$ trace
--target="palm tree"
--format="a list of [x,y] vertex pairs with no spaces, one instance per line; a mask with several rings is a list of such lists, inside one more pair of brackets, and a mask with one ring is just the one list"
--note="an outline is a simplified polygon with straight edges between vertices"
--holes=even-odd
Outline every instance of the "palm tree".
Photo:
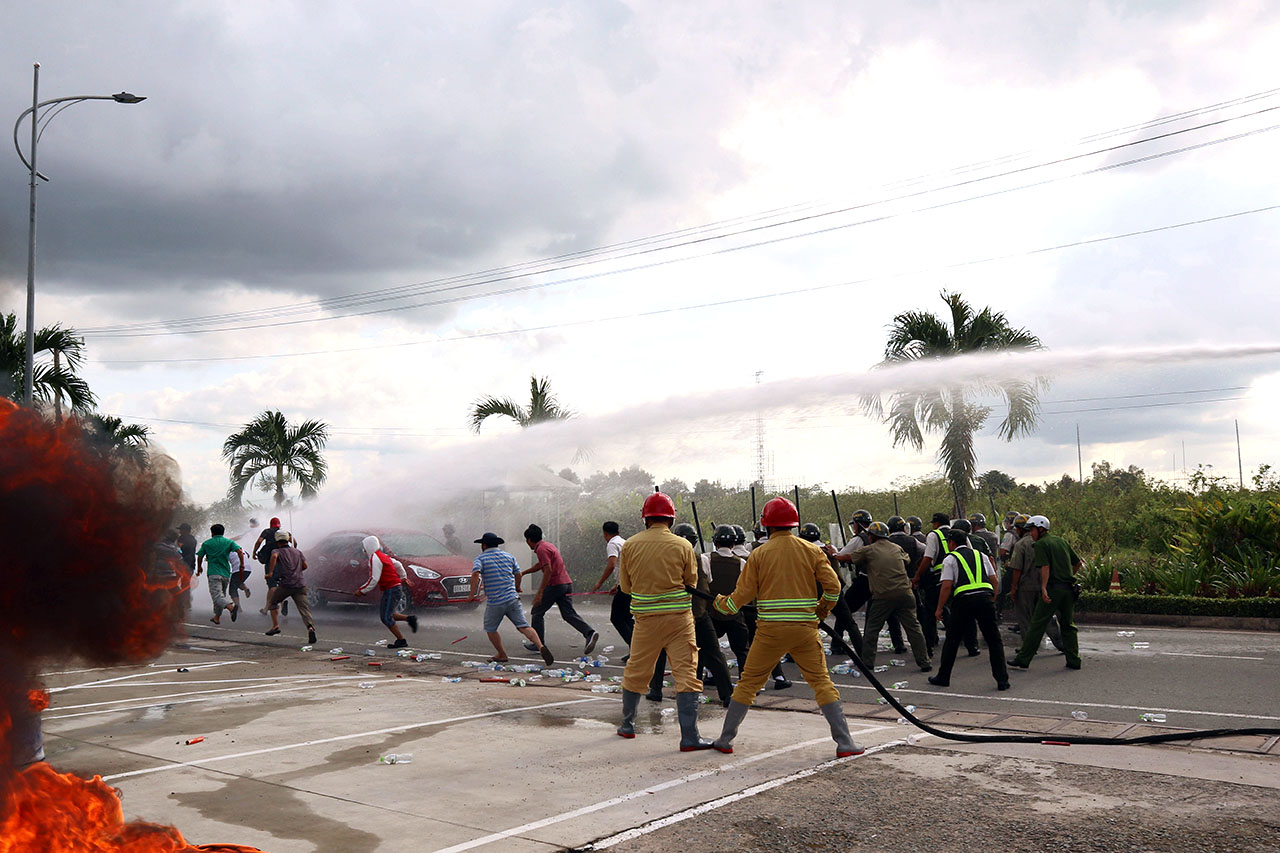
[[[870,413],[889,424],[894,446],[909,445],[918,451],[924,447],[924,433],[942,433],[938,458],[957,498],[957,511],[963,511],[965,499],[971,494],[977,466],[974,435],[984,424],[993,409],[970,400],[971,394],[1002,395],[1008,410],[997,432],[1006,441],[1033,431],[1038,421],[1039,402],[1038,393],[1047,383],[1041,378],[1032,378],[964,385],[941,382],[936,387],[895,392],[889,396],[887,410],[878,393],[865,396],[861,402]],[[927,311],[909,311],[894,317],[881,367],[979,352],[1042,350],[1040,339],[1025,329],[1012,328],[1003,314],[986,307],[978,314],[960,295],[943,292],[941,297],[950,310],[950,328],[945,320]],[[939,376],[945,372],[945,365],[939,364]]]
[[150,431],[148,427],[137,424],[126,424],[118,417],[107,415],[96,414],[89,417],[85,424],[97,444],[108,454],[113,453],[140,463],[147,463],[147,449],[150,443]]
[[314,497],[327,475],[327,465],[321,453],[327,440],[328,425],[310,419],[293,428],[280,411],[264,411],[239,432],[230,436],[224,443],[222,455],[231,465],[231,483],[228,498],[239,505],[245,488],[256,478],[262,491],[275,490],[275,505],[279,508],[285,500],[284,487],[297,482],[302,498]]
[[572,411],[562,407],[549,387],[549,379],[545,377],[538,378],[535,374],[530,381],[530,400],[527,407],[522,406],[509,397],[499,399],[491,396],[480,399],[474,405],[470,413],[470,423],[472,430],[478,434],[484,421],[494,415],[510,418],[524,428],[542,422],[566,419],[574,416]]
[[[44,403],[53,402],[60,412],[62,399],[66,399],[73,410],[84,413],[93,408],[95,397],[84,380],[75,373],[83,362],[84,340],[71,329],[56,324],[37,330],[34,339],[34,348],[37,355],[48,354],[53,355],[53,364],[35,362],[33,377],[34,399]],[[25,374],[25,333],[19,332],[16,313],[0,314],[0,395],[16,401],[22,398]]]

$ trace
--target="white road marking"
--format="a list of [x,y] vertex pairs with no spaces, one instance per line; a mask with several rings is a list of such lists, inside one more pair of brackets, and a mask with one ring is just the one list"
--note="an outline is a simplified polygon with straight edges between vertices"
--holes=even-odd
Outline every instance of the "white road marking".
[[[891,691],[896,694],[908,693],[937,698],[951,697],[1018,703],[1069,706],[1075,708],[1102,708],[1124,710],[1150,711],[1157,710],[1170,714],[1183,714],[1271,721],[1280,721],[1280,716],[1238,714],[1224,711],[1208,711],[1170,708],[1157,705],[1123,705],[1077,701],[1069,702],[1057,700],[983,695],[904,689]],[[875,691],[874,687],[841,683],[836,682],[836,686],[841,689]],[[941,709],[948,712],[967,713],[985,713],[981,711],[968,711],[964,709]]]
[[[230,698],[225,692],[216,695],[204,696],[192,699],[180,699],[129,706],[103,709],[92,711],[81,711],[76,713],[51,715],[47,710],[42,718],[46,721],[116,713],[159,707],[167,707],[173,705],[215,701]],[[329,686],[334,682],[324,682],[316,684],[309,684],[277,690],[263,691],[257,691],[252,695],[259,696],[295,692]],[[361,677],[355,675],[348,677],[354,681]]]
[[741,791],[708,802],[605,838],[586,846],[583,850],[601,850],[626,842],[690,818],[698,816],[730,804],[808,777],[829,769],[890,748],[906,744],[906,740],[896,740],[869,748],[859,756],[833,759],[818,765],[772,780],[749,787]]
[[[163,681],[149,681],[141,683],[130,683],[108,684],[98,685],[102,689],[122,688],[135,689],[141,687],[164,686],[179,686],[207,684],[263,683],[272,684],[302,680],[313,680],[329,678],[338,678],[342,676],[317,674],[309,675],[300,674],[289,676],[267,676],[225,679],[202,679]],[[144,695],[132,697],[128,700],[115,700],[124,701],[148,699],[153,697]],[[387,677],[374,674],[372,677]]]
[[[127,680],[150,677],[163,673],[161,669],[154,669],[146,672],[106,679],[52,688],[47,692],[56,693],[78,689],[85,689]],[[227,661],[188,666],[188,669],[201,669],[234,664],[244,664],[257,665],[256,662],[235,660],[237,661]]]
[[[232,693],[277,686],[281,684],[296,685],[318,682],[330,682],[359,679],[364,679],[365,675],[352,675],[346,676],[303,676],[288,678],[278,678],[255,684],[243,684],[237,687],[221,688],[147,696],[135,696],[75,705],[61,706],[51,709],[56,712],[118,704],[128,702],[146,701],[155,702],[162,699],[177,698],[196,695]],[[134,685],[111,685],[115,686],[136,686]]]
[[202,769],[204,765],[240,758],[393,733],[409,731],[417,729],[510,714],[592,702],[607,701],[606,696],[592,697],[525,706],[409,724],[287,744],[265,748],[204,758],[187,762],[170,763],[149,768],[125,772],[102,777],[106,781],[151,774],[168,770],[186,768]]
[[[820,738],[794,744],[754,756],[693,773],[563,813],[545,818],[448,847],[437,849],[432,853],[459,853],[558,823],[596,812],[645,796],[653,794],[711,776],[717,775],[803,748],[830,742],[830,738]],[[889,725],[856,730],[853,735],[864,734],[889,728]],[[874,748],[866,752],[875,751],[880,748]],[[838,759],[835,761],[845,761],[849,759]]]
[[1157,652],[1157,654],[1175,656],[1185,656],[1203,658],[1214,658],[1240,660],[1261,661],[1266,660],[1262,657],[1240,656],[1228,655],[1206,654],[1169,652]]

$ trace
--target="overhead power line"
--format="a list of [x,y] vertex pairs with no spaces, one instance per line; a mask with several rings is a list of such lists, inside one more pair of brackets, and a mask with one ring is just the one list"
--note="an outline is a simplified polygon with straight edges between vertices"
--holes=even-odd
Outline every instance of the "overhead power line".
[[[410,309],[496,295],[598,277],[590,276],[542,283],[526,288],[473,294],[466,297],[385,307],[375,310],[290,319],[275,323],[255,322],[305,311],[342,310],[436,293],[473,289],[526,277],[564,271],[608,260],[619,260],[797,224],[954,189],[1095,156],[1279,110],[1275,104],[1244,114],[1225,118],[980,177],[969,178],[943,186],[912,191],[888,198],[753,225],[759,218],[772,218],[773,212],[727,220],[728,224],[747,224],[719,234],[702,233],[722,226],[717,223],[531,262],[408,285],[250,311],[84,329],[84,336],[102,338],[205,333],[284,326]],[[736,251],[943,207],[1109,169],[1117,168],[1229,141],[1275,128],[1264,128],[1242,134],[1058,178],[899,213],[722,250]],[[650,264],[604,274],[617,274],[662,264]],[[1269,97],[1280,90],[1274,90],[1251,98]],[[691,259],[682,257],[663,264]],[[778,208],[784,213],[796,208]],[[1156,122],[1172,121],[1172,116]]]
[[447,337],[339,348],[333,348],[283,353],[149,359],[88,359],[94,364],[152,364],[207,363],[316,356],[438,344],[499,337],[666,315],[676,313],[794,296],[963,268],[1147,235],[1279,210],[1280,203],[1252,209],[1116,234],[1079,240],[1012,253],[962,261],[936,267],[751,295],[637,312],[518,328],[472,333]]

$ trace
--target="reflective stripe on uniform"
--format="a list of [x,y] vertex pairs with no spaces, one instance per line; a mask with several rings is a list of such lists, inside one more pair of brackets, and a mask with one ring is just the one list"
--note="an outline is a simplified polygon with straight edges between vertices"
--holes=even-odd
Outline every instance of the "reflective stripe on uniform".
[[737,614],[740,609],[730,596],[720,596],[714,603],[715,609],[723,614],[732,616]]
[[757,599],[758,619],[762,621],[805,621],[816,620],[816,609],[818,601],[815,597],[802,599]]
[[946,537],[937,531],[933,531],[937,534],[942,553],[941,557],[931,566],[931,570],[936,573],[942,572],[942,563],[946,556],[952,555],[952,551],[947,541]]
[[678,612],[691,609],[692,595],[685,590],[675,590],[667,593],[651,594],[645,594],[631,593],[631,604],[630,609],[633,614],[644,614],[674,612]]
[[969,583],[956,587],[953,591],[954,596],[977,590],[983,590],[994,591],[993,585],[986,581],[982,558],[980,554],[972,551],[977,567],[972,569],[958,549],[951,554],[956,560],[966,576]]

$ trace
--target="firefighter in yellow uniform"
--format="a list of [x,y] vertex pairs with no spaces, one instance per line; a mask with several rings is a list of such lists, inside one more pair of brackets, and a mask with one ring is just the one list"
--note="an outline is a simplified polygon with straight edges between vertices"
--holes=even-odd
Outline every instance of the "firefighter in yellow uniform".
[[[793,534],[799,522],[797,507],[785,498],[774,498],[763,507],[761,523],[769,532],[768,540],[752,551],[732,593],[716,597],[714,607],[723,614],[732,615],[754,599],[758,609],[758,629],[724,720],[722,734],[712,745],[722,753],[733,753],[732,741],[758,690],[763,686],[776,662],[785,654],[790,654],[811,689],[829,725],[839,758],[862,753],[864,748],[851,739],[838,691],[831,680],[817,626],[830,612],[840,597],[841,585],[823,550]],[[819,585],[823,591],[820,598],[815,596]]]
[[647,529],[627,540],[619,557],[619,589],[630,596],[634,626],[629,657],[623,675],[623,720],[616,733],[623,738],[635,738],[634,721],[641,693],[647,689],[658,656],[665,650],[677,691],[677,714],[681,732],[680,751],[708,750],[712,744],[699,736],[696,709],[704,686],[697,676],[697,643],[689,589],[697,585],[697,561],[691,544],[670,531],[676,515],[672,499],[663,493],[653,493],[645,501],[641,512]]

